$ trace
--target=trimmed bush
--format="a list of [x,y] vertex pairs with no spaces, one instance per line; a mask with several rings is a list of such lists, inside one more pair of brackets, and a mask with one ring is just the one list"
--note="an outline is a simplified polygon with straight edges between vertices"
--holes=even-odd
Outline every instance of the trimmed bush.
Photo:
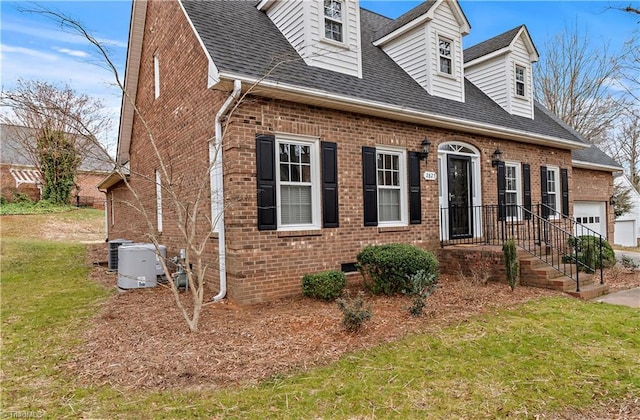
[[438,277],[438,261],[432,253],[415,246],[407,244],[387,244],[375,246],[371,245],[364,248],[357,256],[357,266],[364,279],[364,284],[372,293],[390,295],[410,292],[413,287],[411,283],[412,279],[418,272],[423,271],[425,276]]
[[[576,237],[578,243],[577,252],[581,270],[590,271],[601,268],[599,258],[599,252],[600,248],[599,239],[598,237],[587,235]],[[602,241],[602,266],[605,268],[610,268],[616,264],[615,254],[611,246],[604,238]],[[575,248],[576,241],[572,239],[569,244]]]
[[334,270],[317,273],[304,275],[302,281],[302,289],[304,296],[325,300],[331,300],[335,299],[341,295],[342,291],[347,285],[346,275],[342,272]]

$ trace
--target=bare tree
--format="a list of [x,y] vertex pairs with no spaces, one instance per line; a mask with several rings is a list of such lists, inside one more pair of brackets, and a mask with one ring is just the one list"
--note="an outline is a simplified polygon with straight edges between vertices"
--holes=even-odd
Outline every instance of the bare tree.
[[605,150],[620,163],[622,164],[632,183],[635,188],[640,190],[640,109],[629,108],[619,119],[618,124],[605,145]]
[[619,57],[610,54],[606,45],[592,45],[586,33],[581,34],[576,26],[564,31],[545,43],[545,54],[537,65],[534,78],[536,99],[557,115],[566,123],[577,131],[590,142],[595,143],[601,142],[618,117],[629,103],[610,86],[617,84],[621,67]]
[[[104,160],[108,153],[101,147],[97,148],[95,137],[103,135],[110,124],[110,119],[103,111],[103,105],[99,100],[77,92],[68,85],[57,85],[42,81],[28,81],[20,79],[13,90],[1,92],[0,103],[6,111],[0,118],[3,124],[14,126],[11,130],[14,142],[6,147],[12,147],[15,154],[20,156],[40,171],[44,191],[62,191],[68,189],[67,198],[71,190],[64,186],[55,185],[58,179],[63,183],[67,184],[75,178],[77,167],[82,159]],[[64,181],[55,174],[57,165],[45,164],[45,156],[55,154],[56,145],[60,146],[59,154],[72,153],[80,158],[80,162],[66,165]],[[65,198],[54,194],[58,199],[53,201],[66,202]],[[58,137],[58,141],[45,141],[53,139]]]
[[[63,31],[69,32],[82,36],[94,49],[100,58],[99,65],[111,72],[117,85],[141,126],[145,142],[150,145],[153,155],[149,157],[157,162],[159,180],[149,174],[133,172],[131,168],[120,165],[121,162],[114,161],[114,167],[128,190],[130,199],[122,202],[135,210],[142,218],[146,227],[142,233],[154,245],[159,256],[160,239],[154,224],[156,215],[156,200],[149,193],[159,187],[163,200],[167,200],[172,219],[179,234],[180,248],[185,249],[184,258],[181,264],[184,269],[188,284],[188,293],[181,293],[174,281],[168,281],[169,286],[178,309],[192,332],[198,331],[198,324],[204,303],[205,281],[209,271],[216,268],[206,252],[214,233],[214,226],[219,222],[207,208],[212,196],[217,196],[218,192],[211,187],[211,173],[218,167],[221,148],[231,123],[233,114],[242,104],[247,102],[254,89],[280,65],[293,60],[301,60],[297,56],[293,58],[283,57],[278,58],[260,79],[246,89],[235,98],[229,97],[231,101],[226,116],[221,123],[221,137],[218,142],[215,138],[206,139],[211,149],[208,161],[201,165],[190,162],[193,169],[188,180],[175,176],[173,170],[174,163],[170,155],[161,153],[160,148],[160,141],[156,138],[144,113],[128,95],[122,80],[106,46],[89,32],[81,23],[59,12],[40,6],[34,9],[22,9],[27,13],[35,13],[48,18],[57,23]],[[165,273],[170,273],[168,261],[160,258]],[[226,197],[225,202],[218,204],[223,208],[233,204],[233,200]],[[85,133],[91,133],[92,127],[84,126]]]

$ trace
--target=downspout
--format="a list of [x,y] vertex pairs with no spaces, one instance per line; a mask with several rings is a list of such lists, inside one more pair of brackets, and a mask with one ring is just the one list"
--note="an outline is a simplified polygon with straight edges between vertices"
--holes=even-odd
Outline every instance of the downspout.
[[216,225],[218,229],[219,265],[219,281],[220,285],[218,294],[212,298],[212,302],[218,302],[226,296],[227,289],[226,274],[226,254],[225,231],[224,206],[223,173],[223,168],[222,127],[221,120],[226,113],[233,102],[238,99],[241,92],[241,80],[234,80],[234,86],[233,90],[220,109],[217,113],[215,119],[215,142],[209,142],[209,158],[210,166],[214,169],[210,171],[211,201],[211,219],[212,223],[217,220]]

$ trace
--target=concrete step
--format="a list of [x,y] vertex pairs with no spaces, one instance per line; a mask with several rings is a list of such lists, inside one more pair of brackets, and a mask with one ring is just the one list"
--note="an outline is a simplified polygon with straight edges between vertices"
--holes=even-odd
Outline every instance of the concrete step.
[[595,284],[583,285],[581,284],[579,292],[573,291],[566,291],[569,295],[585,300],[589,300],[603,295],[608,294],[609,289],[608,285]]

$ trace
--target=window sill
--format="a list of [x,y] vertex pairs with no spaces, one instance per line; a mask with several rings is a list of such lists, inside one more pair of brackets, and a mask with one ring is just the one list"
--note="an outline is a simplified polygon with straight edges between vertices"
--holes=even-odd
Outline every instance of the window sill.
[[397,232],[401,232],[410,231],[410,227],[405,225],[401,226],[379,226],[378,229],[378,233]]
[[277,237],[279,238],[298,237],[321,236],[322,236],[322,231],[320,230],[297,230],[293,231],[278,231],[277,233]]
[[456,76],[453,74],[446,73],[439,71],[437,73],[438,76],[449,79],[453,81],[457,81],[458,80]]
[[348,51],[349,50],[349,46],[344,41],[342,42],[337,41],[329,39],[330,38],[321,37],[320,41],[322,43]]

